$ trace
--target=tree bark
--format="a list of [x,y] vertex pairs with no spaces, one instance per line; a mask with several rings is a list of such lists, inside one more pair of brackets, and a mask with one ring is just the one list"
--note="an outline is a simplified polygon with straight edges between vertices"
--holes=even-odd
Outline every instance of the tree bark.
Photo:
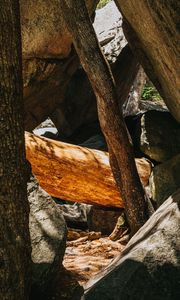
[[19,10],[18,0],[4,0],[0,10],[0,115],[0,202],[1,206],[0,213],[0,237],[1,241],[0,246],[0,299],[7,300],[23,300],[28,299],[30,260],[31,255],[28,219],[29,208],[28,206],[26,185],[28,174],[25,154],[23,124],[23,110],[22,87],[21,49]]
[[133,51],[142,65],[146,73],[158,90],[173,116],[180,122],[180,92],[179,85],[180,81],[179,64],[178,59],[180,50],[179,35],[178,25],[179,27],[180,2],[177,0],[168,0],[164,1],[160,0],[143,0],[139,1],[135,0],[115,0],[117,5],[125,19],[124,26],[125,35],[130,44]]
[[102,130],[105,136],[111,152],[114,157],[112,163],[116,161],[113,171],[117,185],[123,197],[128,221],[132,231],[134,233],[146,222],[149,217],[148,207],[144,191],[139,178],[135,164],[132,146],[130,143],[127,130],[123,118],[122,113],[118,106],[118,98],[113,77],[109,67],[101,51],[92,25],[90,20],[84,0],[63,0],[61,3],[62,11],[69,30],[71,32],[76,50],[80,58],[81,63],[85,70],[88,76],[96,96],[97,100],[99,118]]
[[[51,195],[61,199],[90,204],[101,205],[101,206],[124,207],[122,197],[116,186],[109,163],[109,156],[107,152],[85,148],[78,146],[64,143],[37,136],[26,132],[25,136],[26,142],[26,152],[27,158],[31,164],[33,173],[35,174],[41,186]],[[136,159],[136,164],[143,185],[146,186],[148,182],[151,172],[151,164],[143,158],[141,159]]]

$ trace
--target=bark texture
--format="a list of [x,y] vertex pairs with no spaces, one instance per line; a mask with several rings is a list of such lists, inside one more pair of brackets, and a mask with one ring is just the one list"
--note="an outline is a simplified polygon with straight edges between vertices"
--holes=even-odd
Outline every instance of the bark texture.
[[119,110],[118,103],[118,98],[113,77],[109,67],[101,51],[94,31],[90,20],[84,0],[78,1],[80,0],[63,0],[61,2],[61,6],[68,28],[71,33],[75,47],[84,68],[88,75],[97,99],[99,118],[102,129],[107,141],[112,158],[111,161],[114,166],[113,171],[118,187],[122,194],[124,200],[126,212],[132,232],[136,232],[147,220],[149,216],[147,201],[145,201],[145,194],[138,175],[134,159],[132,146],[130,143],[127,130],[123,120],[122,111]]
[[143,66],[148,76],[157,88],[173,116],[180,122],[180,88],[179,90],[180,82],[179,61],[178,59],[180,50],[179,35],[179,25],[180,3],[178,0],[168,0],[164,1],[160,0],[144,0],[140,1],[132,0],[115,0],[117,5],[125,19],[124,28],[125,34],[135,54]]
[[[64,143],[37,136],[26,132],[26,152],[27,158],[31,164],[33,172],[36,176],[41,186],[51,195],[57,198],[90,204],[94,204],[103,206],[124,207],[123,199],[117,188],[109,163],[109,156],[107,152],[85,148],[78,146]],[[136,159],[136,164],[143,185],[146,186],[148,182],[151,172],[151,166],[149,162],[142,158],[143,159]]]
[[18,1],[14,0],[4,0],[0,10],[0,216],[0,274],[0,299],[7,300],[23,300],[28,299],[29,284],[30,256],[31,254],[28,221],[28,216],[29,210],[27,198],[26,184],[27,180],[27,166],[25,156],[23,124],[23,110],[22,87],[21,52],[19,9]]

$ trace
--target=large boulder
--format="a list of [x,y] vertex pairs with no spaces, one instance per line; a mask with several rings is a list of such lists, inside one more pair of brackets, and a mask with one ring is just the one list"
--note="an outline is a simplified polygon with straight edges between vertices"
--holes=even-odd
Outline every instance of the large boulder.
[[140,137],[139,135],[140,150],[146,155],[153,160],[158,162],[162,162],[167,160],[171,158],[180,152],[180,124],[173,118],[169,112],[155,111],[151,110],[143,114],[140,119]]
[[152,1],[154,0],[143,0],[139,1],[135,0],[115,0],[115,1],[125,19],[124,28],[125,35],[133,50],[136,56],[144,68],[148,77],[149,77],[160,93],[172,115],[180,122],[180,93],[179,84],[180,78],[179,65],[178,61],[180,48],[179,39],[179,16],[180,2],[177,0],[168,0],[164,1],[160,0]]
[[[20,0],[21,17],[22,39],[22,48],[23,58],[50,58],[59,59],[66,58],[70,54],[72,43],[72,39],[70,34],[68,31],[62,15],[60,1],[56,0],[27,0]],[[87,7],[90,13],[93,14],[95,10],[98,0],[86,0]]]
[[[67,30],[61,15],[60,2],[54,0],[45,2],[41,0],[35,1],[31,0],[27,2],[21,0],[21,17],[22,29],[23,51],[23,68],[24,90],[25,122],[25,127],[27,131],[31,131],[49,116],[52,119],[58,130],[65,138],[70,137],[79,127],[98,121],[96,99],[88,79],[81,66],[78,70],[79,64],[79,60],[74,50],[70,51],[72,43],[71,37]],[[120,101],[124,103],[128,96],[129,90],[137,73],[139,65],[131,50],[123,51],[121,59],[120,52],[127,43],[123,34],[122,27],[122,17],[113,1],[110,1],[104,8],[97,10],[94,25],[96,33],[106,57],[112,65],[112,70],[117,86]],[[87,1],[90,13],[92,14],[98,1],[94,0]],[[128,105],[126,105],[126,113],[131,114],[132,110],[128,100]],[[135,103],[135,98],[132,90],[133,99],[130,103]]]
[[[79,66],[79,61],[76,53],[72,50],[72,39],[70,34],[67,29],[61,13],[61,2],[56,0],[51,1],[37,0],[39,1],[31,0],[26,1],[20,0],[21,18],[22,40],[23,66],[24,91],[25,111],[25,126],[26,130],[31,131],[49,116],[59,106],[60,108],[64,100],[64,95],[68,84],[72,76]],[[87,5],[90,15],[94,14],[98,0],[86,0]],[[61,112],[60,118],[63,119],[63,114]],[[61,122],[65,124],[65,119]]]
[[31,241],[32,253],[32,293],[45,293],[48,288],[49,284],[56,276],[60,269],[65,250],[66,236],[66,224],[61,211],[51,198],[39,185],[35,177],[31,177],[31,179],[28,183],[28,199],[30,206],[30,214],[29,225]]
[[129,242],[120,256],[113,261],[110,266],[100,273],[85,286],[85,295],[80,299],[87,300],[137,300],[176,300],[180,298],[180,238],[179,234],[180,230],[180,190],[179,190],[169,198],[152,216],[146,223],[133,237]]
[[158,206],[160,206],[163,202],[166,199],[179,188],[180,188],[180,154],[179,154],[167,161],[154,167],[150,178],[150,187],[152,198],[156,201]]

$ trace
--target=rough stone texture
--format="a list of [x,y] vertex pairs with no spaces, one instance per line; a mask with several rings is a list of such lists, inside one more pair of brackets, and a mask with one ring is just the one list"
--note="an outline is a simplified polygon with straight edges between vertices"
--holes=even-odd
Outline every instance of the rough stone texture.
[[[67,35],[67,40],[62,42],[56,39],[55,35],[56,31],[59,27],[59,23],[54,30],[56,21],[60,23],[62,18],[53,10],[59,7],[58,1],[53,0],[50,5],[49,1],[44,2],[39,0],[33,5],[34,1],[30,0],[30,5],[22,0],[22,17],[23,23],[22,27],[24,55],[23,66],[24,88],[25,124],[26,130],[31,131],[49,116],[51,117],[61,135],[69,138],[80,126],[90,124],[98,120],[96,98],[86,75],[82,68],[78,69],[79,65],[79,61],[74,49],[70,53],[71,40]],[[103,51],[110,63],[115,62],[122,48],[127,44],[122,29],[122,17],[114,2],[110,2],[107,6],[97,11],[94,24],[95,29]],[[134,74],[131,68],[135,68],[134,58],[130,50],[129,59],[125,60],[123,67],[119,67],[118,63],[112,65],[112,70],[118,87],[123,85],[125,74],[121,71],[129,63],[131,67],[128,69],[130,73]],[[62,35],[62,40],[66,38],[66,30],[62,30],[62,26],[60,33],[58,30],[58,35]],[[128,105],[126,105],[126,113],[131,114],[132,110],[128,100]],[[35,11],[39,2],[40,10]],[[30,48],[26,47],[29,43],[31,38]],[[120,90],[120,100],[122,100],[122,94]],[[47,47],[43,48],[44,43],[47,43]],[[131,103],[136,101],[134,96]],[[28,30],[33,33],[27,34]],[[39,38],[42,42],[37,43]],[[31,47],[35,49],[31,52]],[[90,1],[95,4],[96,1]],[[26,11],[28,4],[28,13]],[[44,12],[41,16],[42,9]],[[62,46],[63,49],[57,48]],[[132,96],[134,90],[132,88]],[[30,16],[33,12],[33,17]],[[56,55],[57,52],[60,56]],[[47,26],[48,30],[45,30]]]
[[[24,94],[25,123],[26,130],[31,131],[47,118],[54,111],[57,106],[61,107],[63,103],[64,99],[65,92],[72,76],[77,69],[79,65],[79,61],[77,55],[72,52],[68,57],[61,60],[59,59],[41,59],[37,58],[29,59],[23,61]],[[62,112],[58,115],[62,123],[66,125]]]
[[146,80],[146,75],[142,67],[140,67],[131,89],[131,91],[127,100],[124,104],[123,107],[123,114],[124,116],[135,115],[139,113],[140,112],[140,108],[141,96]]
[[120,53],[122,49],[127,43],[122,28],[122,16],[115,4],[113,0],[104,7],[96,11],[96,16],[93,25],[99,41],[103,51],[106,57],[110,63],[115,62],[117,57]]
[[54,110],[50,116],[60,133],[62,133],[66,137],[70,137],[80,126],[88,124],[95,122],[98,118],[97,113],[97,108],[96,99],[86,74],[82,68],[79,68],[73,75],[71,79],[68,84],[64,94],[64,98],[60,100],[57,106]]
[[[21,13],[22,43],[23,57],[26,58],[65,58],[69,55],[71,50],[72,40],[62,16],[60,2],[57,0],[27,0],[20,0]],[[86,0],[87,6],[91,15],[94,11],[98,0]]]
[[180,124],[167,112],[153,111],[149,111],[142,115],[140,123],[141,129],[140,138],[139,136],[140,144],[140,148],[143,153],[152,159],[159,162],[165,161],[171,158],[180,152]]
[[38,291],[45,292],[49,284],[57,274],[59,270],[64,254],[65,250],[66,230],[66,225],[61,211],[51,198],[39,185],[35,177],[31,177],[31,179],[28,184],[28,198],[30,205],[30,217],[29,226],[31,239],[32,253],[32,289]]
[[[77,55],[71,50],[72,46],[72,39],[67,29],[61,13],[60,2],[57,0],[46,0],[48,1],[40,0],[37,1],[33,0],[26,1],[22,0],[20,1],[21,11],[22,44],[23,60],[24,97],[25,115],[25,126],[26,130],[31,131],[51,114],[57,106],[61,107],[64,99],[64,94],[70,79],[79,66],[79,61]],[[93,14],[98,0],[88,0],[86,1],[90,14]],[[60,117],[64,123],[62,112],[58,117]]]
[[168,111],[168,109],[164,102],[160,100],[156,101],[145,100],[141,100],[140,103],[140,112],[145,112],[150,110],[154,110],[166,112]]
[[148,76],[152,81],[160,93],[170,111],[177,120],[180,121],[180,91],[179,86],[180,78],[178,57],[179,57],[180,46],[179,39],[179,22],[180,2],[177,0],[168,0],[164,1],[160,0],[143,0],[139,1],[135,0],[115,0],[120,10],[126,21],[124,25],[125,33],[126,37]]
[[160,206],[163,202],[166,199],[179,188],[180,188],[180,154],[178,154],[178,155],[167,161],[153,168],[153,171],[150,178],[150,187],[152,198],[156,201],[158,206]]
[[130,300],[176,300],[180,298],[180,292],[179,288],[180,284],[180,238],[179,234],[180,230],[180,213],[179,209],[180,205],[180,189],[168,199],[153,215],[146,223],[133,237],[126,246],[121,255],[114,260],[109,267],[108,267],[88,283],[85,288],[85,295],[80,299],[87,300]]
[[[84,229],[87,229],[87,216],[88,212],[90,209],[91,205],[83,204],[79,203],[76,203],[72,204],[66,204],[60,205],[60,208],[68,226],[68,227]],[[58,200],[55,202],[58,203]]]
[[[98,120],[97,111],[97,107],[96,98],[94,94],[89,81],[83,69],[79,68],[72,77],[70,81],[66,90],[63,103],[60,103],[51,115],[52,120],[53,120],[57,127],[62,132],[64,136],[68,137],[74,133],[76,129],[83,125],[89,124]],[[96,14],[94,22],[94,28],[103,51],[106,57],[111,63],[115,61],[120,52],[126,43],[124,35],[122,29],[122,17],[116,6],[113,1],[111,2],[101,9],[96,11]]]

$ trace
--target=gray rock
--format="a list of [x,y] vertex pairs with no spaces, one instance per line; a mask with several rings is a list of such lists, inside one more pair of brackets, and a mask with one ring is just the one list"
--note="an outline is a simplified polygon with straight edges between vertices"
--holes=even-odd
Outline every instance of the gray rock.
[[156,111],[152,110],[142,115],[140,123],[141,129],[140,138],[139,136],[140,144],[140,150],[150,158],[158,162],[162,162],[167,160],[171,158],[180,152],[180,124],[173,118],[169,112]]
[[150,110],[162,111],[163,112],[168,112],[168,109],[164,102],[160,100],[158,101],[157,101],[141,100],[140,103],[140,109],[141,113],[143,113]]
[[[75,203],[73,204],[67,204],[61,205],[59,206],[65,219],[68,226],[74,228],[87,229],[87,215],[91,207],[91,205],[83,204],[79,203]],[[55,202],[58,203],[58,202],[59,201]]]
[[30,182],[28,182],[28,198],[30,205],[30,213],[29,226],[31,239],[32,253],[32,283],[33,289],[40,291],[45,291],[48,287],[49,284],[57,274],[59,270],[63,257],[65,251],[66,231],[66,225],[61,211],[51,198],[39,185],[35,177],[31,177]]
[[163,202],[166,199],[179,188],[180,188],[180,154],[178,154],[178,155],[167,161],[161,164],[154,167],[150,179],[150,189],[152,198],[156,201],[158,206],[160,206]]
[[35,129],[34,128],[33,133],[39,136],[43,136],[47,137],[46,136],[48,137],[48,135],[57,135],[58,132],[56,128],[54,127],[43,127],[45,128],[41,128]]
[[179,190],[169,198],[152,216],[146,223],[133,237],[129,242],[120,256],[115,259],[104,271],[100,273],[85,286],[85,295],[80,299],[87,300],[172,300],[180,299],[180,218],[180,190]]
[[124,46],[128,43],[127,42],[123,33],[122,26],[122,16],[114,2],[115,1],[110,1],[106,6],[96,11],[96,16],[93,25],[97,35],[99,41],[103,51],[105,55],[109,62],[114,62]]

